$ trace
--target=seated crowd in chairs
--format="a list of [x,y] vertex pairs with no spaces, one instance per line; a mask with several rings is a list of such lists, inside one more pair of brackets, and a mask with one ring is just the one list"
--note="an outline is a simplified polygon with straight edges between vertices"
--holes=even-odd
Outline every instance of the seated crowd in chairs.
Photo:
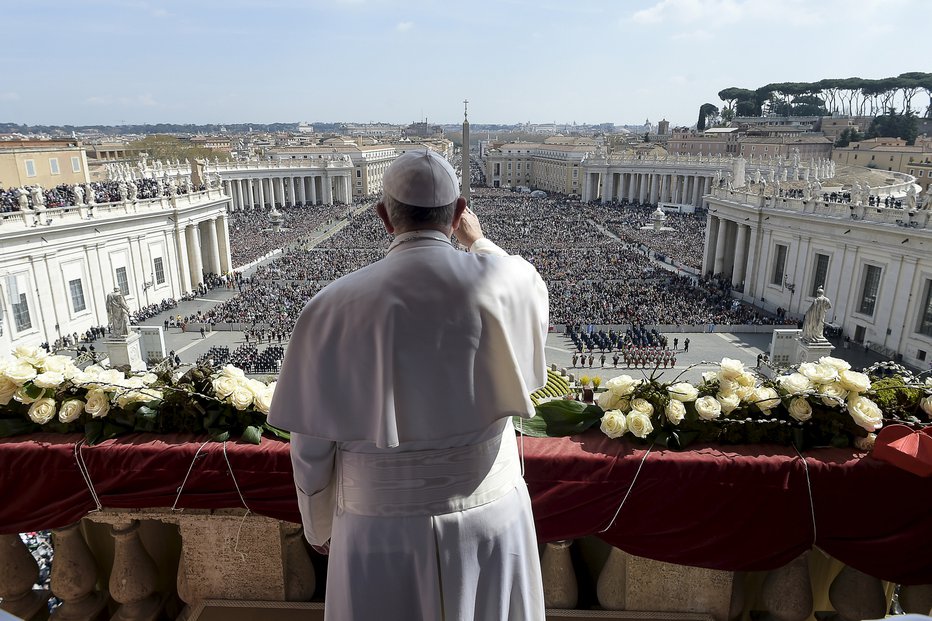
[[218,368],[231,364],[239,368],[248,374],[278,373],[284,356],[284,347],[275,345],[266,348],[260,352],[256,345],[242,344],[231,353],[229,347],[224,346],[212,347],[204,354],[198,358],[198,364],[206,364]]

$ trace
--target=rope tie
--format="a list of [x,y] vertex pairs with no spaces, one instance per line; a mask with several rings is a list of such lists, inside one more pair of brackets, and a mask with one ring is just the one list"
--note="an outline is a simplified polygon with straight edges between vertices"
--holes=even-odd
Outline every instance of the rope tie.
[[793,446],[802,462],[807,485],[807,489],[812,527],[813,536],[812,541],[812,545],[815,546],[817,535],[816,519],[815,516],[813,494],[810,476],[807,462],[805,458],[799,450],[794,444]]
[[609,530],[613,525],[621,511],[627,500],[637,480],[643,466],[647,458],[654,446],[653,442],[642,457],[635,474],[631,482],[625,495],[608,525],[603,529],[598,532],[601,534]]
[[101,511],[103,508],[89,473],[89,471],[83,457],[82,448],[85,443],[84,438],[74,445],[73,451],[77,466],[96,506],[91,512]]
[[178,509],[177,506],[189,477],[201,452],[210,441],[208,440],[201,444],[194,456],[180,487],[177,488],[177,493],[176,498],[171,508],[172,511],[183,511],[184,508]]

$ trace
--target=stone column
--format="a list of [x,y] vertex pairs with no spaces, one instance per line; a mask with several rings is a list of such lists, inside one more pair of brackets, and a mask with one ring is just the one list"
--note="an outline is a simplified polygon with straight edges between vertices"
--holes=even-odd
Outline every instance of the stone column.
[[309,199],[313,205],[319,204],[318,203],[317,183],[318,175],[314,175],[309,178],[310,184],[310,190]]
[[143,546],[138,534],[139,522],[134,520],[127,524],[113,525],[111,530],[114,541],[114,557],[109,583],[109,588],[112,598],[121,605],[111,620],[120,621],[156,621],[162,606],[162,597],[157,593],[158,573],[157,566]]
[[748,226],[743,224],[738,224],[737,229],[734,265],[732,281],[732,286],[738,286],[745,280],[746,266],[746,246]]
[[188,259],[190,271],[192,290],[203,280],[203,269],[201,257],[201,247],[196,224],[190,224],[186,228]]
[[62,604],[55,612],[55,618],[88,620],[96,619],[107,603],[110,595],[105,591],[97,591],[98,572],[94,558],[81,532],[79,522],[70,526],[53,531],[53,537],[55,556],[51,572],[51,589],[54,595],[62,600]]
[[332,179],[329,174],[330,173],[325,173],[322,178],[323,202],[325,204],[332,205],[334,204],[333,197],[333,192]]
[[179,227],[175,230],[175,235],[177,259],[177,267],[182,294],[192,290],[191,281],[191,273],[189,261],[189,255],[185,238],[184,229]]
[[234,266],[232,265],[228,218],[225,216],[219,216],[216,220],[216,233],[219,240],[219,250],[220,266],[223,272],[227,273],[232,271]]
[[295,180],[293,176],[288,176],[289,186],[289,198],[291,206],[296,206]]
[[745,278],[745,293],[757,298],[755,291],[757,283],[757,267],[758,253],[757,248],[759,236],[759,228],[754,226],[749,226],[749,238],[747,260],[747,268]]
[[344,201],[347,205],[352,203],[352,188],[349,175],[344,175],[341,177],[344,196]]
[[663,202],[669,202],[669,184],[670,176],[666,174],[662,176],[661,180],[660,201]]
[[654,173],[650,175],[650,181],[651,185],[650,190],[650,204],[656,204],[659,199],[659,185],[660,175]]
[[610,172],[606,172],[604,178],[601,200],[602,203],[610,202],[614,200],[614,194],[615,190],[614,185],[614,175]]
[[218,223],[216,217],[202,222],[202,227],[206,230],[208,243],[207,244],[208,267],[209,271],[215,274],[220,274],[222,270],[221,265],[221,259],[219,247]]
[[719,218],[708,213],[707,218],[707,226],[703,257],[702,271],[701,275],[704,276],[710,272],[714,266],[714,249],[716,244],[719,224]]
[[255,197],[253,179],[246,179],[248,187],[248,192],[247,192],[250,210],[255,210]]
[[265,202],[264,183],[265,179],[259,178],[257,183],[258,193],[258,207],[261,211],[265,209]]
[[713,269],[713,274],[718,274],[722,272],[724,268],[725,254],[725,241],[727,236],[728,224],[727,220],[720,219],[719,222],[718,231],[715,250],[715,255]]
[[298,201],[304,204],[306,203],[305,184],[306,180],[304,176],[300,176],[296,179],[298,179],[297,188],[298,192],[297,197]]
[[628,190],[627,197],[629,202],[632,203],[636,200],[637,178],[635,173],[627,173],[628,181]]
[[639,184],[640,184],[638,201],[642,204],[646,202],[649,179],[649,176],[645,174],[639,174]]
[[41,619],[47,617],[47,601],[50,594],[45,590],[32,590],[33,585],[39,580],[39,567],[18,534],[0,535],[0,597],[2,601],[0,609],[18,618],[25,619],[37,618],[40,611],[44,611]]

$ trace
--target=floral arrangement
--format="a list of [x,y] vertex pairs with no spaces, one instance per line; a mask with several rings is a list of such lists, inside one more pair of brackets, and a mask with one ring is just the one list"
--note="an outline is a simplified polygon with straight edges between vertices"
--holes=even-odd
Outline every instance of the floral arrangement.
[[50,354],[38,348],[18,347],[11,358],[0,362],[0,438],[38,431],[83,432],[88,443],[93,444],[121,434],[133,432],[178,432],[205,433],[215,440],[222,441],[235,434],[248,442],[259,444],[263,432],[283,437],[288,434],[268,425],[266,421],[276,382],[266,383],[246,377],[242,370],[230,365],[218,371],[207,367],[195,367],[177,377],[168,369],[127,376],[123,371],[91,365],[81,370],[70,357]]
[[695,441],[735,444],[772,442],[803,447],[854,445],[866,451],[871,448],[877,432],[884,424],[894,422],[916,427],[932,424],[932,377],[921,383],[903,367],[867,369],[867,373],[854,371],[845,360],[825,356],[817,362],[802,363],[785,374],[768,379],[736,360],[723,358],[717,371],[706,372],[698,385],[679,381],[664,383],[655,378],[637,379],[625,374],[605,381],[605,390],[598,393],[594,405],[567,398],[541,402],[536,406],[539,417],[520,423],[521,432],[537,436],[558,436],[574,434],[596,425],[610,438],[628,437],[653,442],[671,448],[682,448]]

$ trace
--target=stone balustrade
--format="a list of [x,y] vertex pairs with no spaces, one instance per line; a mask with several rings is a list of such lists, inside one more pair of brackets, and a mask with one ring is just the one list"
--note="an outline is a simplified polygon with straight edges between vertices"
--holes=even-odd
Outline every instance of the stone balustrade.
[[[97,619],[105,608],[112,619],[144,620],[164,618],[193,619],[207,606],[225,602],[241,607],[267,608],[275,602],[289,602],[289,607],[319,610],[323,595],[315,567],[324,568],[325,559],[308,550],[300,526],[235,510],[187,510],[175,512],[168,510],[106,510],[90,514],[80,522],[53,531],[54,548],[50,592],[32,588],[38,576],[37,564],[17,535],[0,535],[0,609],[26,619],[45,619],[47,601],[52,594],[61,601],[51,618],[65,620]],[[782,621],[805,621],[816,612],[835,610],[840,621],[883,617],[888,607],[891,585],[832,560],[817,550],[808,551],[785,566],[768,572],[732,572],[674,565],[631,555],[589,536],[581,540],[544,543],[540,548],[548,618],[687,619],[725,621],[762,617]],[[905,611],[928,614],[932,605],[932,585],[901,587],[899,601]]]

